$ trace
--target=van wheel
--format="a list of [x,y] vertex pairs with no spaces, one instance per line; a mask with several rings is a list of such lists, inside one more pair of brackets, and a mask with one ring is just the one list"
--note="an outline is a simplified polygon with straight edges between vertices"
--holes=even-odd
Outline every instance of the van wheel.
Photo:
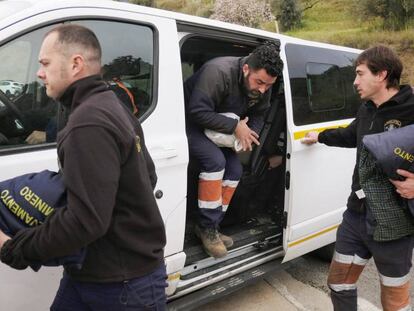
[[319,258],[324,261],[329,262],[331,261],[335,250],[335,243],[332,243],[327,245],[312,252],[312,256],[313,255]]

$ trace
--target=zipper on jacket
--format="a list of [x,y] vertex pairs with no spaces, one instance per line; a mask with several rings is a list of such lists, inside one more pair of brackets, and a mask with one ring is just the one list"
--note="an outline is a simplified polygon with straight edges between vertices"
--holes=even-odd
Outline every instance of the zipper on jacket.
[[373,124],[377,114],[378,108],[374,108],[376,109],[374,114],[373,115],[371,119],[371,122],[369,127],[369,131],[371,131],[373,127]]

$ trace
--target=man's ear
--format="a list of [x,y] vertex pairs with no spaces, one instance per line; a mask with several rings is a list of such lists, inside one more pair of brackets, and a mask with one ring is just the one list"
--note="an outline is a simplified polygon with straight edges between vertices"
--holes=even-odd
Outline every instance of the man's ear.
[[83,56],[79,54],[76,54],[72,56],[72,69],[71,67],[74,76],[78,75],[78,74],[84,70],[85,62]]
[[250,69],[248,64],[244,64],[242,68],[243,74],[245,78],[249,73]]
[[388,72],[385,70],[381,71],[377,74],[377,78],[378,77],[380,81],[385,81],[388,76]]

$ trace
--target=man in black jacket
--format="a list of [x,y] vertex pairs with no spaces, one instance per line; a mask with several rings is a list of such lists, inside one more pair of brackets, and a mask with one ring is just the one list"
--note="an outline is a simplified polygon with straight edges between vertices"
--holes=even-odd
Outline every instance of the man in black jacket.
[[184,86],[186,109],[187,131],[190,155],[197,161],[201,169],[198,185],[198,203],[199,221],[195,229],[196,233],[200,238],[207,253],[215,258],[224,257],[227,253],[227,248],[234,244],[231,238],[218,232],[218,227],[230,202],[242,173],[242,168],[236,153],[231,148],[218,146],[205,135],[204,130],[208,129],[225,134],[233,134],[241,146],[241,150],[252,150],[252,144],[259,144],[258,137],[263,124],[264,113],[269,106],[271,88],[284,67],[279,55],[279,46],[271,41],[257,48],[248,57],[224,57],[216,58],[206,63],[192,76],[186,81]]
[[57,142],[58,157],[67,193],[67,206],[58,210],[49,217],[45,223],[37,227],[20,231],[11,240],[0,235],[1,261],[15,268],[24,269],[33,261],[44,261],[51,258],[63,256],[85,247],[86,257],[80,270],[65,268],[65,272],[51,310],[141,310],[150,307],[155,310],[165,310],[165,298],[166,274],[163,259],[163,248],[165,244],[164,225],[153,194],[156,178],[154,165],[146,148],[141,126],[130,112],[120,102],[101,77],[101,48],[95,34],[87,28],[73,24],[58,26],[46,34],[39,55],[40,68],[37,74],[45,85],[48,96],[60,102],[71,111],[67,125],[58,133]]
[[[380,275],[381,287],[381,300],[384,310],[410,310],[409,279],[413,247],[413,238],[410,230],[406,230],[406,235],[385,242],[374,239],[373,234],[375,227],[380,224],[375,219],[371,210],[365,199],[365,195],[360,185],[358,168],[363,136],[390,130],[414,123],[414,96],[410,86],[400,86],[399,81],[403,67],[401,62],[391,49],[383,46],[375,46],[361,53],[356,61],[356,76],[354,85],[361,98],[365,101],[361,106],[354,121],[347,128],[342,128],[326,130],[320,133],[314,132],[308,132],[302,143],[311,144],[318,142],[331,146],[357,148],[357,158],[352,183],[352,191],[348,199],[347,208],[344,214],[342,223],[338,229],[334,257],[332,261],[328,278],[334,310],[357,311],[357,294],[356,283],[364,267],[370,258],[373,257]],[[394,232],[393,228],[381,227],[388,236],[393,236]],[[408,212],[400,215],[410,217]]]

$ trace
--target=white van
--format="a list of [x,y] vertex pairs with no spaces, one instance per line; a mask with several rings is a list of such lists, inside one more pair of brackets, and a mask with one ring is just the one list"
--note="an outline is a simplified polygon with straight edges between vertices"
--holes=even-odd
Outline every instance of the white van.
[[[278,34],[196,17],[113,1],[30,1],[0,0],[0,80],[12,80],[24,84],[18,96],[8,97],[0,91],[0,180],[44,169],[57,170],[56,146],[53,135],[41,143],[30,145],[24,141],[33,131],[47,132],[47,127],[62,123],[65,116],[58,104],[47,98],[44,88],[36,78],[39,48],[45,33],[59,23],[77,23],[89,27],[97,34],[103,49],[104,75],[109,81],[114,78],[121,79],[133,95],[138,107],[137,117],[142,122],[148,148],[157,167],[158,183],[154,192],[166,227],[167,241],[165,252],[169,286],[167,290],[170,310],[185,309],[204,303],[213,297],[231,292],[289,260],[334,242],[336,230],[341,220],[349,191],[355,151],[350,149],[328,148],[323,145],[305,146],[299,142],[307,131],[348,125],[355,115],[360,103],[352,85],[354,77],[353,61],[360,51],[353,49],[302,40]],[[282,80],[273,87],[272,105],[260,136],[261,145],[249,154],[242,154],[243,176],[222,226],[222,231],[232,236],[235,242],[226,258],[216,259],[206,256],[193,232],[196,204],[197,169],[189,159],[185,123],[183,82],[208,60],[218,56],[245,56],[265,40],[279,41],[281,48],[281,57],[285,64]],[[46,310],[51,303],[61,274],[62,268],[43,268],[37,273],[30,271],[15,271],[0,264],[0,310]],[[269,170],[267,161],[277,148],[284,161],[278,169]]]

